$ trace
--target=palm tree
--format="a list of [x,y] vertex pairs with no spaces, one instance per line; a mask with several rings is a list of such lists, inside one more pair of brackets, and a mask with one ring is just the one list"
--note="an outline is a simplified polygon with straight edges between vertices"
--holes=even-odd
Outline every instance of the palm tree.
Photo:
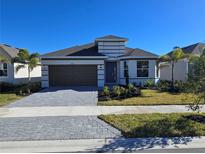
[[163,62],[169,62],[171,65],[171,70],[172,68],[171,75],[172,73],[171,82],[171,87],[173,91],[174,89],[174,69],[175,65],[180,59],[187,58],[190,56],[186,54],[185,55],[181,48],[177,47],[175,47],[171,53],[170,55],[165,55],[160,57],[160,61]]
[[[21,69],[26,67],[27,64],[28,68],[28,85],[30,85],[31,79],[31,75],[30,75],[32,70],[40,64],[38,64],[39,60],[38,61],[39,54],[37,53],[29,54],[28,50],[24,49],[20,49],[18,54],[18,58],[17,56],[14,61],[21,63],[22,64],[17,65],[16,69],[16,73],[17,72]],[[30,88],[29,91],[30,93]]]

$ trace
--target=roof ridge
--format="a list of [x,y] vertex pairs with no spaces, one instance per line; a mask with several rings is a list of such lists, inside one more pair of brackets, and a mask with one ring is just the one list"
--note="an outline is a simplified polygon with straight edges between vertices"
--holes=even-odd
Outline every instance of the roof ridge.
[[114,35],[104,35],[106,36],[98,37],[94,40],[102,40],[106,39],[104,40],[109,39],[107,40],[111,39],[109,40],[116,39],[127,41],[129,39],[126,38]]
[[6,44],[2,43],[4,44],[0,44],[0,46],[4,47],[4,46],[15,49],[20,50],[20,48],[15,47],[11,45]]

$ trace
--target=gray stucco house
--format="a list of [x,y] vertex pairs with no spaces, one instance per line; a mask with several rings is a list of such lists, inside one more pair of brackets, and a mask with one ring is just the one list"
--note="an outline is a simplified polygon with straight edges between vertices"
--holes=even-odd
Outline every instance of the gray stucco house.
[[135,83],[139,85],[143,85],[148,79],[154,80],[152,81],[157,82],[158,78],[157,67],[157,62],[158,56],[152,53],[145,51],[141,49],[137,49],[126,47],[127,38],[120,37],[111,35],[106,36],[97,38],[93,42],[84,45],[76,46],[60,50],[45,54],[41,56],[42,70],[42,87],[63,86],[96,86],[100,88],[106,85],[122,84],[122,85],[126,83],[126,78],[129,78],[129,83]]

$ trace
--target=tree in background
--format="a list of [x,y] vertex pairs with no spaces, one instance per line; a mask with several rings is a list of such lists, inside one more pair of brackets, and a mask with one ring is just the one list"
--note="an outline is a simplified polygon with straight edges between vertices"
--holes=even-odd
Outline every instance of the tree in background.
[[181,48],[177,47],[176,46],[170,55],[165,55],[160,57],[160,61],[163,62],[169,62],[171,65],[171,76],[172,74],[171,79],[171,90],[174,91],[174,69],[175,65],[179,60],[184,58],[188,58],[188,55],[184,54],[184,53]]
[[189,105],[190,109],[194,111],[198,111],[199,113],[201,106],[200,108],[200,104],[205,104],[205,48],[200,56],[195,56],[191,58],[190,59],[190,69],[189,71],[187,84],[186,89],[187,92],[192,93],[196,96],[193,100],[193,103]]
[[[29,50],[24,49],[20,49],[18,55],[18,56],[19,57],[15,58],[15,62],[22,63],[18,65],[17,64],[16,71],[17,72],[21,69],[26,67],[27,65],[28,69],[28,85],[30,85],[31,81],[31,72],[34,68],[38,66],[39,64],[38,65],[39,59],[38,61],[39,54],[37,53],[30,54],[28,51]],[[30,88],[28,88],[28,92],[30,93]]]

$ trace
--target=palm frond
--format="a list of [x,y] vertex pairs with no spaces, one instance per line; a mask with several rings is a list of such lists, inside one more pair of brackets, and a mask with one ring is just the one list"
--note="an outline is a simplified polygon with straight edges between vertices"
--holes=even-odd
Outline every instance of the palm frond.
[[38,59],[36,58],[31,58],[28,64],[29,69],[32,71],[38,64]]
[[170,56],[166,55],[164,55],[160,57],[159,60],[161,62],[167,62],[171,60]]
[[16,73],[21,69],[26,67],[24,64],[20,64],[16,66],[15,71]]
[[172,51],[172,55],[171,55],[173,60],[176,61],[180,59],[183,59],[185,55],[181,48],[175,48],[173,52]]
[[34,53],[30,55],[30,59],[34,58],[38,58],[40,56],[39,53]]
[[30,56],[28,50],[24,49],[20,49],[19,51],[17,60],[19,60],[19,62],[28,61]]

